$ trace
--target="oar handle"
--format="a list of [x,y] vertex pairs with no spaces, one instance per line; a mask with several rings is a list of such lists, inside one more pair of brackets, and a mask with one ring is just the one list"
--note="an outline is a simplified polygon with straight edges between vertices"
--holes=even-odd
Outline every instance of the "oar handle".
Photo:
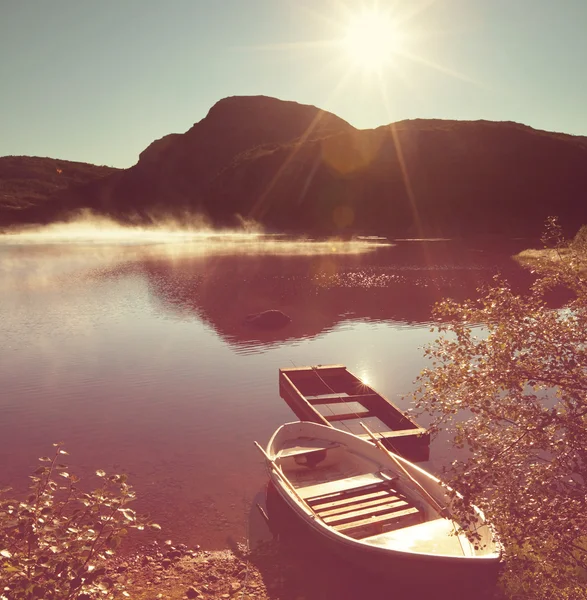
[[287,478],[279,466],[275,462],[268,454],[258,442],[254,441],[255,446],[261,451],[267,461],[281,480],[288,488],[298,501],[301,504],[306,507],[313,517],[317,517],[314,511],[308,504],[299,494],[295,488]]
[[254,441],[254,444],[261,452],[270,463],[274,464],[272,459],[269,456],[263,447],[256,441]]

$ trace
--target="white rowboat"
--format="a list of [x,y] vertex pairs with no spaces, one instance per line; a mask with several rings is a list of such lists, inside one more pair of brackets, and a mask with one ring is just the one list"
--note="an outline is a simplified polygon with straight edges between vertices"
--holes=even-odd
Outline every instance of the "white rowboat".
[[[421,578],[424,571],[431,582],[461,585],[470,584],[486,590],[495,584],[501,557],[501,547],[495,534],[479,509],[474,508],[476,519],[463,526],[450,515],[450,499],[447,488],[435,477],[403,458],[349,433],[308,421],[284,424],[272,436],[264,452],[271,480],[278,493],[299,519],[332,551],[367,568],[400,579]],[[465,531],[476,533],[476,542],[470,541]]]

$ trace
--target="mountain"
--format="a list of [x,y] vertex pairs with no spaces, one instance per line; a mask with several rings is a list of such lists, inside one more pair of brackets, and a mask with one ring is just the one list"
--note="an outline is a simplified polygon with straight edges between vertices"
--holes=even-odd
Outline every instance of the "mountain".
[[[101,200],[100,209],[122,217],[144,212],[167,215],[198,212],[208,217],[217,225],[237,225],[236,215],[248,216],[248,193],[241,193],[240,170],[235,175],[235,167],[252,163],[264,158],[261,167],[265,178],[273,178],[281,166],[270,158],[273,153],[287,151],[291,144],[306,144],[354,129],[346,122],[334,115],[310,106],[261,97],[232,97],[221,100],[211,108],[207,116],[184,134],[173,134],[157,140],[143,151],[136,165],[105,182],[99,191]],[[229,188],[225,189],[224,182],[226,176]],[[259,189],[257,184],[251,192],[256,193]]]
[[79,201],[76,192],[78,187],[111,174],[118,170],[113,168],[50,158],[19,156],[0,157],[0,226],[14,225],[25,223],[45,223],[64,215],[61,211],[64,201],[73,191],[76,201]]
[[480,121],[408,120],[370,130],[357,130],[337,116],[314,107],[260,96],[225,98],[212,107],[207,116],[183,134],[171,134],[152,143],[140,156],[137,165],[69,190],[58,204],[61,213],[84,205],[123,220],[147,220],[170,215],[177,217],[198,214],[216,226],[237,226],[245,219],[255,220],[270,230],[335,235],[374,234],[401,236],[449,236],[486,234],[539,235],[547,215],[558,215],[563,226],[572,231],[587,220],[587,138],[540,131],[516,123]]

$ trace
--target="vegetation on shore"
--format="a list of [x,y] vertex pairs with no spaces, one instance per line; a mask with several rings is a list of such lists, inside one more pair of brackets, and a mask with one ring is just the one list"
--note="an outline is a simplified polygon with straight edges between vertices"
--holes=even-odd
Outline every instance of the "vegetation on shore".
[[532,249],[524,250],[514,257],[519,264],[530,269],[538,269],[541,271],[561,268],[565,268],[565,265],[576,270],[579,276],[584,277],[587,273],[587,225],[583,225],[572,240],[567,243],[555,243],[542,249]]
[[97,181],[118,171],[114,168],[43,157],[13,156],[0,157],[0,228],[32,223],[43,224],[65,218],[78,207],[76,190],[82,190],[84,185]]
[[[537,279],[526,296],[514,293],[507,282],[497,279],[494,286],[484,291],[480,300],[461,303],[446,301],[436,307],[436,316],[441,322],[439,339],[425,351],[433,365],[422,373],[415,396],[420,408],[436,415],[435,428],[456,427],[454,444],[467,449],[469,458],[453,462],[449,482],[463,494],[463,514],[470,502],[480,506],[497,528],[505,547],[506,557],[502,586],[506,598],[544,600],[552,598],[574,600],[587,598],[587,350],[587,281],[584,268],[587,258],[587,239],[585,227],[571,243],[565,240],[555,220],[550,220],[544,240],[548,249],[543,253],[525,253],[526,260],[530,256]],[[571,293],[570,299],[555,309],[548,301],[553,291],[563,288]]]
[[232,550],[211,552],[179,543],[152,541],[131,553],[119,552],[119,545],[130,529],[143,530],[148,526],[146,520],[139,517],[127,505],[135,496],[122,475],[107,476],[102,470],[96,472],[103,485],[89,494],[78,489],[79,481],[60,461],[65,452],[60,444],[54,456],[41,458],[42,465],[33,473],[31,490],[26,500],[7,499],[5,489],[0,500],[0,600],[123,600],[127,598],[138,600],[212,600],[233,598],[240,600],[355,600],[367,589],[372,600],[388,598],[388,588],[377,583],[365,583],[362,578],[355,578],[352,570],[341,573],[339,562],[315,552],[309,561],[307,546],[303,552],[288,550],[288,544],[273,542],[260,543],[252,549],[238,543]]
[[99,597],[106,600],[126,596],[124,581],[114,580],[109,575],[106,567],[129,530],[159,529],[158,525],[138,516],[128,505],[135,499],[135,494],[124,475],[107,475],[102,469],[95,472],[101,483],[100,488],[85,493],[79,486],[80,478],[69,472],[67,466],[60,462],[67,453],[61,444],[57,444],[53,457],[40,457],[42,464],[32,473],[30,489],[25,501],[7,497],[10,489],[2,490],[0,497],[0,600],[34,600],[42,598],[48,600],[88,600]]

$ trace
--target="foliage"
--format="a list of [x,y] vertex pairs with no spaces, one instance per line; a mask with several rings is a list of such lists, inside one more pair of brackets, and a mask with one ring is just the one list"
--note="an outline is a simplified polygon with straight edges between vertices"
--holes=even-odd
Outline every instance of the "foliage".
[[[497,278],[493,287],[483,290],[481,299],[460,304],[447,300],[436,306],[436,315],[441,321],[439,338],[425,351],[433,366],[421,373],[415,395],[419,408],[435,416],[434,428],[453,428],[456,447],[466,449],[468,458],[454,462],[450,471],[450,484],[462,493],[466,501],[480,506],[498,530],[506,550],[503,585],[509,598],[587,599],[587,281],[585,274],[587,239],[585,228],[571,243],[565,241],[555,219],[548,221],[545,239],[551,248],[542,255],[532,257],[537,280],[525,295],[515,294],[506,282]],[[554,309],[547,300],[563,286],[572,296],[561,308]]]
[[[87,600],[98,598],[109,599],[128,595],[123,584],[112,580],[107,573],[106,566],[129,529],[145,530],[146,522],[127,506],[136,496],[124,475],[108,475],[102,470],[95,471],[102,482],[101,487],[89,493],[83,492],[78,488],[79,478],[67,471],[67,466],[58,462],[67,453],[61,444],[56,444],[54,457],[40,457],[44,464],[34,471],[28,497],[23,501],[5,498],[8,490],[3,490],[0,499],[0,600],[27,600],[31,599],[62,600],[68,599]],[[149,524],[158,530],[158,524]]]

